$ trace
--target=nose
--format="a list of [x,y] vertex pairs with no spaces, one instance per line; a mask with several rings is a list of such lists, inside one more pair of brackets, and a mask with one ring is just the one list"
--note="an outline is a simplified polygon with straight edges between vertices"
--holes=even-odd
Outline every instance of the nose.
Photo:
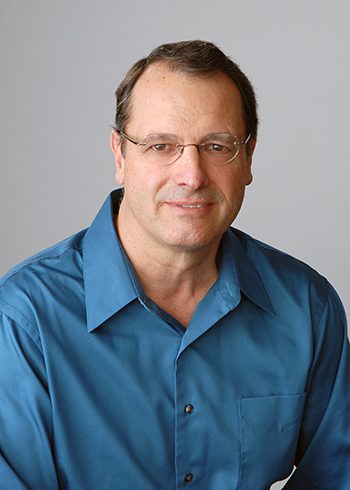
[[188,144],[184,145],[177,160],[173,165],[175,184],[186,186],[194,190],[204,187],[208,184],[208,177],[205,166],[203,164],[197,144]]

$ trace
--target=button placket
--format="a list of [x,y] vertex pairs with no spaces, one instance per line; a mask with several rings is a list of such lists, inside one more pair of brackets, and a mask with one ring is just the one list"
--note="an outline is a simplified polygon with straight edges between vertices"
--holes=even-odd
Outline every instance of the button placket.
[[196,397],[196,391],[192,385],[193,381],[188,375],[187,360],[190,354],[190,349],[185,352],[178,357],[175,378],[176,419],[175,428],[176,432],[175,443],[175,456],[177,488],[179,489],[194,483],[194,474],[191,470],[195,469],[198,464],[194,441],[196,421],[191,417],[195,417],[195,405],[190,402],[193,397]]

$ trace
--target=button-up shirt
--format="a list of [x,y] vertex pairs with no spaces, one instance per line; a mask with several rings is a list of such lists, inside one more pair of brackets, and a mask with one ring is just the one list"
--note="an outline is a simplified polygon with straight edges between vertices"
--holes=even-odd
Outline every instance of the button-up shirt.
[[345,316],[338,296],[327,281],[306,265],[232,228],[224,234],[220,247],[220,266],[218,279],[197,307],[187,329],[147,298],[119,241],[113,223],[113,215],[118,209],[121,191],[113,191],[89,228],[38,254],[10,271],[0,282],[0,490],[167,490],[178,489],[213,490],[265,490],[276,481],[286,478],[296,464],[296,470],[286,486],[289,490],[350,490],[350,368]]

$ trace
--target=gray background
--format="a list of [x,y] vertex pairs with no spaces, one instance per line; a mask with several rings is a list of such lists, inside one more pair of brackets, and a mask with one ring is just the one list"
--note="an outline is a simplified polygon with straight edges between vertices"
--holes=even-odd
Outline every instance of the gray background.
[[199,38],[213,41],[239,63],[255,85],[260,105],[261,126],[254,164],[255,179],[247,193],[245,205],[235,224],[254,236],[306,261],[329,279],[340,293],[349,317],[350,296],[347,278],[349,271],[349,166],[350,62],[349,5],[347,1],[289,0],[240,1],[218,0],[214,2],[194,1],[100,1],[0,0],[0,130],[1,148],[0,201],[1,239],[0,274],[22,259],[88,225],[114,184],[113,159],[108,147],[109,125],[113,123],[115,87],[131,64],[160,43],[184,39]]
[[219,0],[206,4],[202,1],[100,1],[0,0],[0,52],[1,66],[0,89],[1,187],[0,198],[1,240],[0,275],[16,262],[89,224],[104,198],[114,185],[113,162],[108,146],[109,128],[114,116],[114,89],[131,63],[160,43],[182,39],[201,38],[214,41],[238,62],[254,83],[260,104],[261,127],[254,163],[255,179],[247,194],[246,202],[236,224],[251,234],[306,261],[329,278],[339,292],[349,313],[350,295],[346,282],[349,271],[349,166],[350,62],[349,5],[348,1],[276,0],[241,2]]

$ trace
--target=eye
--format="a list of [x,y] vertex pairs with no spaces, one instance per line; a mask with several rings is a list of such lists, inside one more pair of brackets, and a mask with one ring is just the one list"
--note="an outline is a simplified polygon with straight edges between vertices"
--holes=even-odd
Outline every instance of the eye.
[[214,143],[210,145],[210,149],[216,152],[222,152],[225,148],[224,146],[216,143]]
[[174,151],[174,145],[170,143],[154,143],[148,147],[155,152],[161,153],[159,152],[167,153],[172,153],[170,152]]
[[222,144],[217,143],[213,142],[214,143],[208,143],[204,145],[203,146],[204,150],[210,153],[228,153],[232,150],[229,147]]
[[161,152],[165,151],[167,149],[168,145],[164,143],[160,143],[152,145],[152,147],[151,147],[154,151]]

